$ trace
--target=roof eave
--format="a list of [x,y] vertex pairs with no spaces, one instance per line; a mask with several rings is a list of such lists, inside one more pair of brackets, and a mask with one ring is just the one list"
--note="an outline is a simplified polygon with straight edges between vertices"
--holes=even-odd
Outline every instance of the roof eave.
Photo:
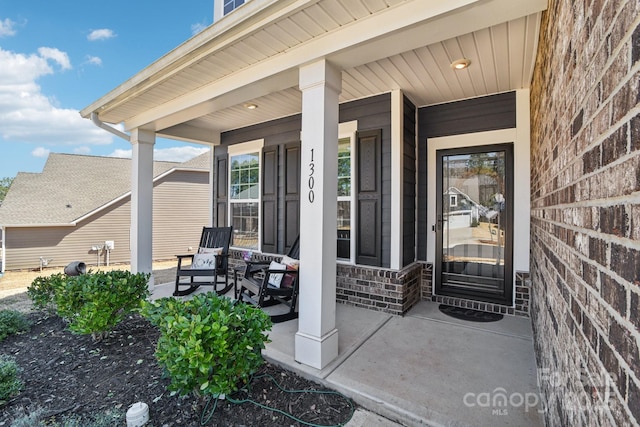
[[81,117],[88,118],[95,112],[99,115],[101,111],[130,97],[170,75],[196,61],[203,56],[239,38],[246,36],[247,32],[253,32],[283,15],[312,3],[316,3],[321,0],[253,0],[244,5],[241,9],[226,16],[194,36],[160,58],[102,97],[80,111]]

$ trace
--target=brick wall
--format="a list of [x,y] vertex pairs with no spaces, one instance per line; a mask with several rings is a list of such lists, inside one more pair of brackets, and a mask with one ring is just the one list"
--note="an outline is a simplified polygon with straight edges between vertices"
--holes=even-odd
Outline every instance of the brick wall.
[[336,295],[337,301],[358,307],[376,310],[398,315],[404,314],[420,300],[421,288],[421,279],[423,267],[423,263],[413,263],[402,270],[397,271],[373,267],[357,266],[342,264],[337,264],[337,284]]
[[[421,294],[423,263],[414,263],[399,271],[374,267],[358,266],[336,263],[336,298],[337,302],[397,315],[403,315],[420,300]],[[229,259],[230,273],[230,280],[233,280],[233,272],[236,267],[243,268],[245,264],[242,258],[242,252],[237,250],[231,250]],[[271,255],[255,254],[252,259],[256,261],[270,261],[280,257]],[[238,270],[239,280],[242,276],[242,270]]]
[[488,312],[526,317],[530,317],[531,280],[528,272],[516,272],[515,289],[516,293],[515,298],[515,303],[513,307],[508,307],[503,305],[476,301],[453,297],[441,296],[433,295],[433,264],[429,263],[424,263],[422,272],[421,283],[421,299],[433,301],[438,303]]
[[640,294],[640,93],[640,2],[636,0],[551,0],[543,18],[538,55],[531,94],[532,119],[531,224],[531,270],[532,292],[531,310],[541,387],[546,405],[545,417],[548,425],[629,425],[640,422],[640,320],[639,316]]

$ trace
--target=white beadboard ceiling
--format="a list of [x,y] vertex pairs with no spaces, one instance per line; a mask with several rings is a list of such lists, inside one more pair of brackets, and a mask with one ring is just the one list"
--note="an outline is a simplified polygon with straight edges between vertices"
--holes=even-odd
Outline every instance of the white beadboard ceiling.
[[[301,108],[301,97],[294,68],[277,70],[270,76],[268,67],[285,63],[289,57],[302,56],[303,48],[312,46],[330,60],[334,58],[343,66],[342,102],[400,89],[419,107],[529,87],[534,65],[541,14],[539,0],[531,0],[533,13],[483,28],[480,16],[465,25],[473,30],[465,33],[463,28],[439,28],[427,21],[405,28],[393,27],[392,16],[404,7],[429,4],[424,0],[280,0],[258,11],[259,2],[249,2],[236,12],[245,12],[234,17],[235,12],[190,40],[82,112],[85,117],[93,111],[99,112],[101,120],[111,123],[144,124],[147,116],[159,134],[184,139],[199,140],[180,133],[197,130],[203,132],[224,131],[299,113]],[[367,21],[385,25],[387,21],[371,21],[389,15],[389,29],[381,28],[377,44],[364,40],[358,44],[339,46],[331,53],[331,44],[340,43],[340,36],[352,34],[356,39],[359,30],[366,31]],[[248,83],[234,92],[224,93],[224,82],[244,78],[252,72],[265,74],[261,80]],[[448,0],[440,3],[458,3],[461,10],[501,0]],[[459,58],[471,59],[471,67],[460,71],[451,70],[450,63]],[[189,107],[192,111],[173,111],[169,106],[179,102]],[[257,109],[249,110],[242,106],[248,102],[258,105]],[[426,43],[420,44],[420,34],[425,34]],[[234,31],[222,31],[226,23]],[[383,57],[376,57],[376,51],[388,54]],[[441,33],[444,39],[433,42]],[[458,35],[445,38],[448,33]],[[394,41],[384,45],[385,39]]]

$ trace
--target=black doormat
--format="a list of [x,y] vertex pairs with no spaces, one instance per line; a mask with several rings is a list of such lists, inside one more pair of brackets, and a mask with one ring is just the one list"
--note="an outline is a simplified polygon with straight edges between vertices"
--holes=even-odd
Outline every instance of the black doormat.
[[498,313],[492,313],[474,310],[472,309],[464,308],[441,304],[438,309],[443,313],[452,317],[459,319],[476,322],[492,322],[500,320],[503,318],[503,315]]

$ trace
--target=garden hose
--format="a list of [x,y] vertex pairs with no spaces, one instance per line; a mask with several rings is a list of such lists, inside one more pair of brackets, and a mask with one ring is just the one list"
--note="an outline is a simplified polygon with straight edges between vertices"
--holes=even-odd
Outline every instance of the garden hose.
[[[278,383],[274,377],[268,374],[264,374],[252,378],[249,385],[255,380],[263,378],[268,378],[282,391],[286,393],[305,393],[331,395],[336,395],[344,399],[349,403],[350,411],[348,418],[343,423],[332,425],[325,425],[317,424],[305,421],[288,412],[262,404],[250,399],[236,399],[227,395],[226,398],[230,403],[237,404],[249,403],[266,410],[283,415],[303,425],[311,427],[342,427],[351,419],[355,411],[354,405],[347,397],[340,393],[332,391],[312,390],[289,390],[285,389]],[[219,397],[210,396],[201,416],[201,425],[206,425],[211,419],[216,409]],[[207,415],[208,409],[214,399],[213,407]]]

